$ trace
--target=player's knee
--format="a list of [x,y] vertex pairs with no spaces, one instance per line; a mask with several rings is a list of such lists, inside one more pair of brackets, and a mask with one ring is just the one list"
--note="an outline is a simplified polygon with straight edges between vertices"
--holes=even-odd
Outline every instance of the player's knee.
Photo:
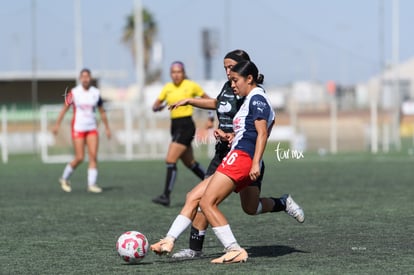
[[248,215],[252,215],[252,216],[256,215],[257,211],[257,205],[256,203],[252,203],[249,201],[246,202],[242,201],[241,204],[241,206],[243,210],[243,212],[247,214]]
[[194,200],[195,202],[196,197],[193,192],[192,193],[191,191],[187,193],[186,196],[186,204],[191,204]]
[[208,207],[206,202],[202,197],[199,203],[199,206],[204,213],[208,210]]
[[208,198],[202,197],[199,203],[199,205],[202,211],[205,213],[211,210],[213,206],[213,203]]
[[257,207],[252,207],[252,205],[243,205],[242,203],[242,208],[245,213],[249,215],[256,215]]
[[83,162],[84,160],[84,156],[82,155],[77,155],[76,157],[75,155],[75,160],[74,160],[77,165]]
[[183,209],[185,209],[190,210],[194,215],[196,214],[199,207],[199,201],[192,200],[188,201],[188,199],[183,207]]
[[165,163],[168,164],[175,164],[177,161],[178,160],[172,157],[167,156],[165,159]]

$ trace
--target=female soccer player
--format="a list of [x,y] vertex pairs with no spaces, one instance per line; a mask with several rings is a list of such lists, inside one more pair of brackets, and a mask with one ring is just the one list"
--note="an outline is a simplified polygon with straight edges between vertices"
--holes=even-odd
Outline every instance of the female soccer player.
[[[233,191],[239,192],[259,179],[261,172],[262,157],[270,130],[274,122],[274,113],[264,91],[258,84],[262,83],[263,78],[259,76],[257,68],[251,61],[243,61],[236,64],[231,70],[230,75],[234,92],[238,95],[247,97],[233,120],[233,126],[235,133],[234,138],[230,138],[232,145],[231,150],[223,160],[214,174],[209,180],[200,201],[199,205],[216,235],[225,247],[227,253],[221,257],[213,260],[212,263],[229,263],[246,261],[248,257],[247,252],[239,246],[231,231],[230,227],[223,213],[218,209],[218,205]],[[172,251],[175,241],[195,217],[198,204],[194,205],[192,209],[182,210],[175,220],[165,238],[151,246],[151,250],[159,254],[168,253]]]
[[[166,166],[167,170],[164,191],[161,195],[151,200],[155,203],[166,206],[170,206],[170,196],[176,179],[177,169],[176,164],[179,159],[201,179],[205,178],[205,171],[201,166],[194,158],[191,143],[195,134],[195,125],[192,119],[193,110],[192,106],[182,106],[171,111],[171,130],[172,142],[170,143],[166,158]],[[166,84],[153,105],[153,112],[161,111],[165,107],[164,103],[171,105],[183,99],[196,97],[209,98],[198,84],[186,78],[184,63],[177,61],[172,63],[170,70],[170,74],[172,82]]]
[[59,115],[56,123],[53,129],[54,134],[57,134],[62,120],[64,116],[71,106],[73,106],[72,133],[73,144],[75,153],[75,158],[66,166],[60,179],[61,188],[66,192],[71,192],[72,188],[68,179],[77,166],[83,161],[85,153],[84,151],[85,143],[88,149],[89,163],[88,174],[87,178],[88,186],[87,191],[94,193],[101,193],[102,189],[97,184],[97,177],[98,173],[97,168],[98,134],[95,113],[96,108],[98,108],[102,120],[104,124],[107,137],[111,138],[111,133],[101,97],[100,92],[97,88],[91,85],[91,71],[88,69],[83,69],[80,73],[80,80],[81,84],[72,89],[65,97],[65,103]]
[[[194,204],[198,203],[208,183],[208,177],[213,175],[220,163],[230,150],[228,138],[233,132],[233,118],[244,101],[244,97],[240,97],[234,94],[230,80],[230,71],[233,66],[242,61],[251,61],[249,56],[244,50],[235,50],[226,54],[224,58],[224,67],[229,81],[226,82],[216,99],[204,99],[192,98],[183,100],[170,106],[170,110],[178,106],[189,105],[201,108],[208,109],[215,109],[218,117],[219,127],[215,134],[218,139],[215,149],[215,154],[208,167],[205,180],[201,182],[192,190],[188,193],[183,213],[187,208],[192,209]],[[260,178],[249,186],[244,189],[239,193],[242,207],[245,213],[252,215],[256,215],[271,212],[276,212],[285,211],[300,222],[303,222],[304,217],[303,212],[297,204],[293,200],[290,195],[286,194],[279,198],[260,198],[260,192],[264,169],[264,164],[263,164]],[[189,241],[189,248],[183,249],[172,255],[173,258],[180,259],[185,259],[201,257],[205,234],[208,224],[206,219],[201,211],[198,211],[192,224]]]

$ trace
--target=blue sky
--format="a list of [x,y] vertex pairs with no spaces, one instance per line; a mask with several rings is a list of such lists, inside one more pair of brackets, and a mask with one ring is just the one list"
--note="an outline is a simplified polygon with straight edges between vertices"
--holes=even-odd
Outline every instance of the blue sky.
[[[163,70],[163,81],[168,80],[168,64],[174,60],[181,60],[186,63],[189,76],[194,79],[202,79],[204,66],[201,45],[201,29],[208,28],[216,30],[218,34],[218,52],[213,61],[213,79],[224,79],[225,75],[222,66],[222,57],[228,50],[239,48],[247,50],[263,74],[268,84],[283,84],[298,80],[316,80],[321,81],[334,80],[345,83],[354,83],[365,80],[379,71],[381,61],[389,62],[391,58],[391,0],[301,0],[208,0],[142,0],[144,6],[154,15],[159,27],[159,39],[164,48]],[[126,84],[134,80],[133,63],[128,49],[120,42],[126,15],[133,9],[133,0],[112,1],[108,0],[90,0],[82,2],[84,65],[95,70],[126,70],[130,76],[118,84]],[[69,70],[75,68],[74,49],[74,9],[73,0],[37,0],[37,58],[40,70]],[[21,70],[31,70],[31,0],[10,1],[0,0],[0,71]],[[414,55],[414,38],[409,30],[414,24],[411,13],[414,9],[414,1],[400,0],[400,59],[404,61]],[[380,56],[379,21],[379,5],[384,2],[384,58]]]

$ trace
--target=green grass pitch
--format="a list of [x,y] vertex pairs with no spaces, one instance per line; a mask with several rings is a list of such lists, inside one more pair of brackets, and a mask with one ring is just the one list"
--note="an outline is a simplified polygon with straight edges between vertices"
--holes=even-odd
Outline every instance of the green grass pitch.
[[[306,216],[305,224],[300,224],[283,213],[273,213],[256,216],[248,216],[242,212],[238,196],[234,194],[222,204],[221,208],[227,216],[237,239],[250,255],[248,263],[228,265],[213,265],[208,262],[222,253],[222,247],[210,229],[206,232],[205,258],[189,261],[175,261],[167,257],[159,257],[150,253],[139,265],[126,265],[116,254],[115,243],[118,236],[126,230],[137,230],[145,234],[152,244],[164,235],[183,204],[185,194],[197,181],[196,177],[181,165],[170,209],[152,203],[151,199],[162,191],[164,179],[164,166],[162,161],[130,162],[105,162],[100,164],[100,185],[106,189],[102,195],[86,194],[86,163],[79,168],[72,177],[73,193],[67,194],[62,192],[57,181],[63,169],[62,164],[42,164],[37,157],[31,156],[12,157],[9,164],[0,164],[0,274],[288,274],[414,274],[414,216],[413,212],[414,184],[414,158],[407,156],[373,156],[365,155],[327,156],[323,158],[306,154],[304,159],[278,161],[269,147],[265,157],[267,168],[262,192],[263,196],[279,196],[285,193],[291,193],[294,199],[303,206]],[[188,242],[187,230],[176,243],[176,249],[185,248]],[[208,159],[202,159],[203,164],[207,165]]]

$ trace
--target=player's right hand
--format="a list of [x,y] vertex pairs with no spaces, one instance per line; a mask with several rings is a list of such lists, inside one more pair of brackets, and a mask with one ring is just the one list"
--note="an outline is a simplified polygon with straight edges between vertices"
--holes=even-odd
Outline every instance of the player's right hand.
[[252,181],[256,181],[259,178],[261,169],[260,164],[256,163],[253,163],[251,169],[249,173],[249,176]]
[[189,99],[185,99],[180,101],[179,101],[173,104],[169,105],[168,110],[172,110],[177,108],[181,106],[184,106],[189,104]]
[[55,135],[57,135],[59,130],[59,125],[54,125],[52,129],[52,133]]

